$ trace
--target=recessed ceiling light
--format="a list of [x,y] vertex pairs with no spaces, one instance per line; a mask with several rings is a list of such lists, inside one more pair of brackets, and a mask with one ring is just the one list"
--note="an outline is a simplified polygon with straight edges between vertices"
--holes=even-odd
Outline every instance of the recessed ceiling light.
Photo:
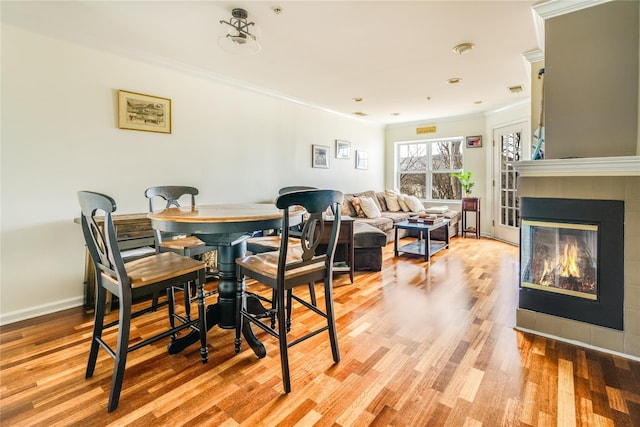
[[522,85],[518,85],[516,86],[512,86],[507,89],[512,93],[518,93],[523,91],[523,87]]
[[462,80],[462,78],[461,78],[455,77],[457,78],[449,78],[447,81],[447,83],[452,84],[457,84],[461,82]]
[[458,54],[463,55],[469,52],[473,49],[475,45],[472,43],[462,43],[453,47],[453,51]]
[[474,101],[474,104],[481,104],[484,102],[480,100],[477,101]]
[[355,97],[351,99],[355,102],[362,102],[363,100],[363,98],[359,97]]
[[355,112],[352,114],[360,116],[366,116],[369,115],[363,112]]
[[401,113],[395,112],[390,114],[393,116],[399,116],[400,114]]

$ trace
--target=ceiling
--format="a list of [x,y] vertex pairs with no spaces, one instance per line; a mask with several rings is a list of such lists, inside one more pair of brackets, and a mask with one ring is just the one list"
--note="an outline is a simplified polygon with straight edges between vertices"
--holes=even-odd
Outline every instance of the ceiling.
[[[522,54],[542,48],[539,22],[531,7],[537,1],[236,1],[78,1],[14,2],[2,0],[2,21],[53,37],[163,65],[349,116],[386,124],[478,114],[529,101],[530,96],[530,64]],[[232,8],[243,7],[257,26],[262,50],[253,56],[232,55],[220,49],[216,40],[227,31],[218,21],[230,19]],[[462,42],[473,42],[476,48],[464,55],[455,54],[451,48]],[[522,85],[523,91],[514,94],[507,88]],[[456,85],[446,83],[449,78],[462,78]],[[272,10],[276,6],[282,10],[278,15]],[[169,99],[172,93],[161,93]],[[367,116],[354,116],[360,111]]]

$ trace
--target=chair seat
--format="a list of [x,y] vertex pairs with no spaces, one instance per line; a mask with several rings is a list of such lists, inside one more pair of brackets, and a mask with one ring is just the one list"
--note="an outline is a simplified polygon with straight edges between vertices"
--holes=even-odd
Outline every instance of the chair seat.
[[180,250],[184,251],[186,249],[203,246],[205,245],[205,242],[194,236],[189,236],[187,237],[180,238],[169,240],[164,240],[160,243],[160,247],[168,249],[176,250]]
[[[192,272],[197,271],[204,268],[204,263],[187,257],[184,257],[172,252],[166,252],[125,263],[125,268],[133,289],[180,276]],[[115,278],[103,272],[102,276],[112,282],[117,283]]]
[[[277,251],[280,249],[281,241],[281,236],[265,236],[261,237],[254,237],[247,239],[247,249],[253,252],[258,252],[258,251],[252,249],[259,249],[259,253],[260,252],[273,251]],[[300,244],[300,240],[296,239],[290,238],[288,244],[289,247],[293,247]]]
[[[237,258],[235,263],[245,269],[257,272],[276,281],[280,251],[275,251]],[[319,260],[318,262],[309,264],[302,267],[285,271],[285,280],[289,280],[296,277],[306,275],[312,272],[324,271],[326,267],[324,260]],[[286,263],[289,264],[302,261],[302,249],[295,247],[290,247],[288,253]],[[299,241],[296,242],[299,246]]]

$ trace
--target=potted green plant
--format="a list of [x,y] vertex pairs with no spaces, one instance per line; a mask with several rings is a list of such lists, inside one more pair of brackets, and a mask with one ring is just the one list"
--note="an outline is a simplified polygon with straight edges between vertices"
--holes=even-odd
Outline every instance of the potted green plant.
[[467,196],[471,195],[471,190],[475,183],[471,181],[471,175],[472,175],[471,171],[462,171],[458,173],[452,173],[452,176],[458,179],[460,182],[464,192],[464,195]]

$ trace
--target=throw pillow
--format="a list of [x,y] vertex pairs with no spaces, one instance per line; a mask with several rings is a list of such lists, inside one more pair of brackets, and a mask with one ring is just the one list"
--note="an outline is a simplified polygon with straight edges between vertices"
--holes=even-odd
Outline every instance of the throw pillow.
[[374,200],[369,197],[360,197],[360,205],[363,211],[367,218],[377,218],[381,217],[381,213],[377,205]]
[[401,206],[398,202],[398,193],[393,190],[385,190],[384,195],[387,206],[389,211],[393,212],[397,212],[401,210]]
[[365,192],[356,194],[356,197],[362,198],[363,197],[370,197],[376,204],[378,208],[378,209],[382,211],[382,208],[379,203],[377,199],[376,193],[373,191],[367,191]]
[[349,216],[353,217],[357,216],[357,213],[354,208],[351,202],[354,196],[353,195],[345,194],[342,206],[342,213]]
[[351,203],[356,212],[357,216],[358,217],[362,218],[366,218],[366,215],[363,210],[361,204],[361,198],[357,197],[353,197],[351,201]]
[[420,212],[425,210],[424,206],[416,196],[408,196],[404,199],[407,204],[407,205],[412,212]]
[[397,199],[400,207],[403,212],[409,212],[411,211],[408,206],[406,202],[406,197],[408,197],[408,196],[404,194],[399,194],[401,195],[398,195]]

